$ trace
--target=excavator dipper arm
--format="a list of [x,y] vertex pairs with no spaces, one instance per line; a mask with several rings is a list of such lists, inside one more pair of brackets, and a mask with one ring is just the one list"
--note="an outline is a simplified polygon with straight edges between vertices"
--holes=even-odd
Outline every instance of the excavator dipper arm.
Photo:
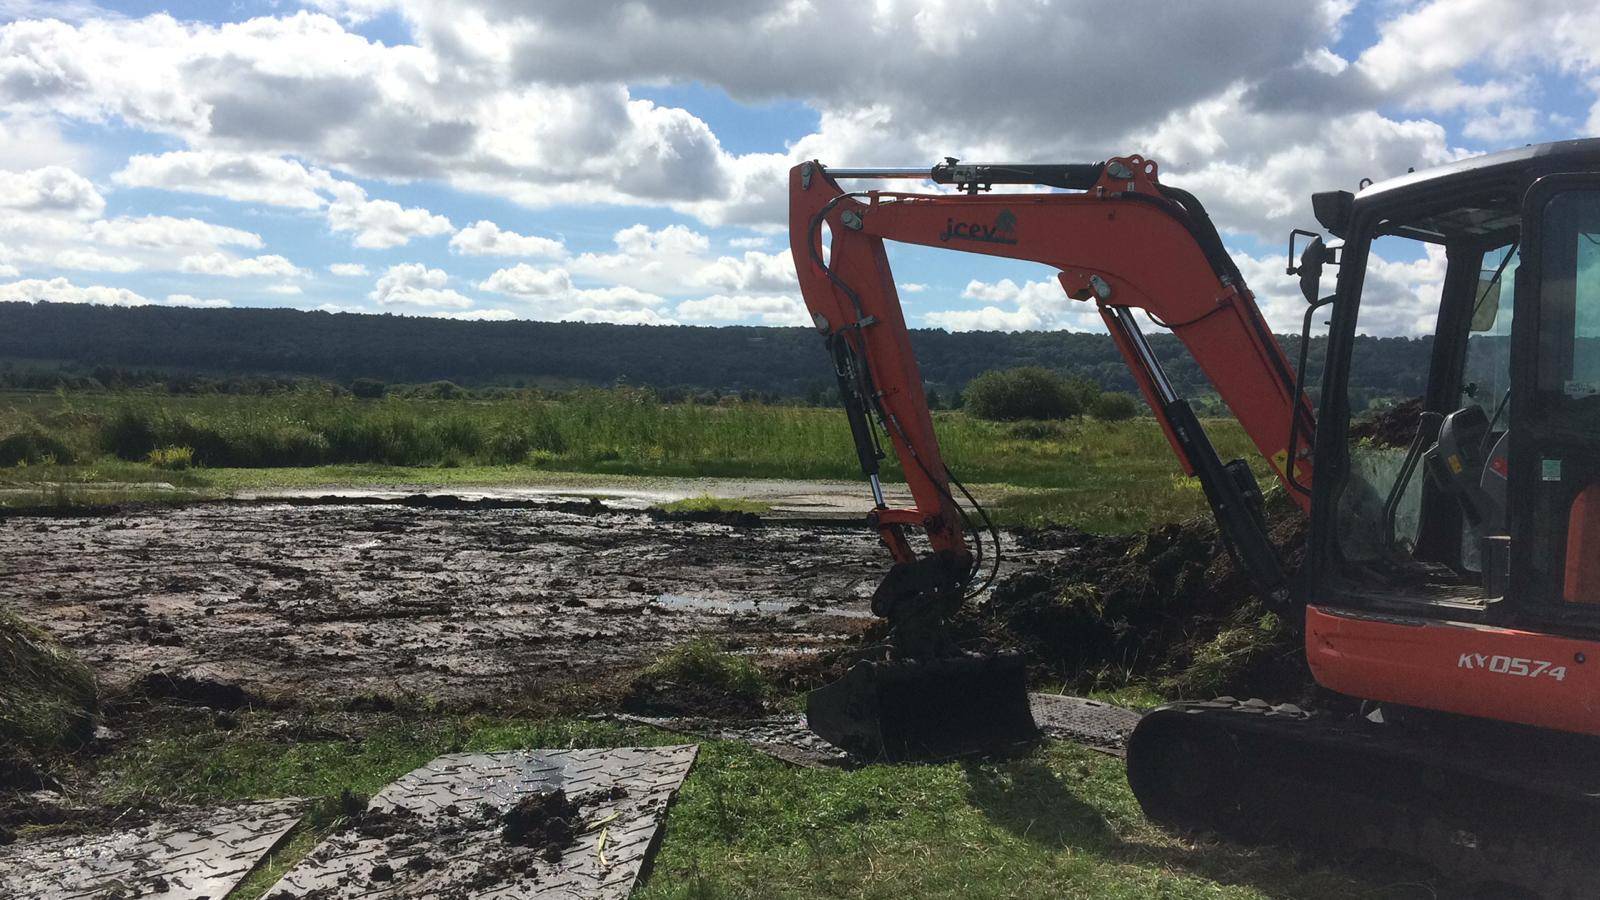
[[[1094,303],[1187,473],[1199,477],[1230,545],[1268,599],[1285,599],[1284,577],[1264,533],[1254,479],[1244,462],[1221,463],[1189,405],[1176,394],[1131,311],[1138,308],[1179,337],[1298,503],[1309,506],[1310,460],[1297,451],[1291,478],[1290,443],[1309,449],[1315,424],[1309,404],[1297,396],[1293,370],[1200,204],[1187,193],[1159,185],[1156,162],[1133,156],[1090,165],[940,165],[930,169],[832,170],[810,161],[790,172],[790,229],[792,249],[805,302],[835,361],[861,459],[878,503],[872,517],[897,563],[880,594],[883,615],[912,605],[941,607],[934,616],[950,611],[949,601],[929,604],[931,596],[960,598],[959,590],[929,590],[943,578],[964,584],[977,573],[938,444],[883,242],[891,240],[1054,265],[1067,297]],[[915,509],[889,509],[876,482],[879,451],[871,436],[873,420],[887,434],[915,501]],[[913,177],[962,186],[962,195],[845,190],[840,181]],[[1035,184],[1078,191],[1025,194],[980,193],[995,183]],[[918,561],[905,536],[911,526],[925,529],[934,553]]]

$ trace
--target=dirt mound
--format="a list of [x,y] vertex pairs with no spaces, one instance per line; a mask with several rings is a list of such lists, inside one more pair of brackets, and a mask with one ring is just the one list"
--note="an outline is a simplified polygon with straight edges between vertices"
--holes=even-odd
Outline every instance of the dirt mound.
[[1366,439],[1386,447],[1407,447],[1415,436],[1423,409],[1423,401],[1417,397],[1394,406],[1368,413],[1352,421],[1349,432],[1351,439]]
[[[1288,700],[1303,699],[1311,687],[1298,637],[1278,616],[1264,608],[1224,548],[1213,522],[1197,519],[1188,523],[1165,525],[1135,536],[1099,536],[1067,528],[1033,533],[1025,539],[1035,544],[1069,551],[1059,563],[1005,578],[982,606],[968,614],[963,624],[969,638],[1023,651],[1029,659],[1035,682],[1066,682],[1071,690],[1107,689],[1148,682],[1166,696],[1189,698],[1233,694]],[[1302,516],[1285,502],[1275,513],[1271,536],[1287,569],[1297,569],[1305,534]]]
[[558,861],[566,848],[571,845],[581,824],[581,808],[569,799],[564,791],[559,789],[537,792],[525,796],[503,814],[501,834],[507,843],[539,850],[547,861]]

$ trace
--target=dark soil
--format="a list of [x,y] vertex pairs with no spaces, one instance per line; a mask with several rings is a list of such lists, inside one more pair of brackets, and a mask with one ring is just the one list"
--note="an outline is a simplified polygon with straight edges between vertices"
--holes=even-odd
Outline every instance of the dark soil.
[[746,511],[710,509],[698,510],[666,510],[658,508],[652,508],[647,512],[653,520],[660,522],[685,522],[718,524],[741,528],[752,528],[761,526],[763,521],[759,514]]
[[1352,421],[1349,432],[1351,439],[1367,439],[1385,447],[1404,447],[1409,445],[1415,436],[1423,409],[1423,401],[1419,397],[1394,406],[1361,416]]
[[654,716],[687,716],[711,718],[748,718],[766,714],[760,698],[728,689],[720,684],[651,677],[645,672],[634,679],[621,703],[622,709],[631,713]]
[[[1002,579],[984,604],[968,613],[961,623],[969,642],[1021,650],[1028,657],[1033,682],[1063,682],[1079,692],[1147,681],[1168,695],[1189,698],[1223,695],[1259,696],[1279,701],[1304,699],[1313,687],[1296,632],[1261,604],[1227,552],[1209,519],[1162,526],[1140,535],[1106,537],[1065,528],[1029,533],[1022,542],[1065,549],[1062,560]],[[1305,538],[1304,519],[1285,503],[1273,515],[1272,539],[1288,572],[1297,570]]]
[[501,834],[506,843],[539,850],[547,861],[554,862],[560,859],[565,849],[573,844],[576,833],[581,826],[581,809],[560,789],[528,794],[503,814]]
[[91,517],[23,516],[0,518],[0,589],[13,613],[52,632],[112,690],[221,710],[259,703],[276,708],[311,705],[383,710],[442,703],[446,708],[509,707],[538,713],[615,708],[636,671],[672,647],[707,634],[756,659],[808,654],[849,643],[865,621],[867,598],[885,566],[875,535],[858,523],[821,524],[768,521],[760,529],[653,518],[588,502],[530,503],[419,497],[386,502],[218,503],[116,512]]
[[236,710],[259,703],[259,699],[237,684],[205,674],[202,670],[192,671],[158,671],[147,674],[141,681],[139,686],[145,696],[154,699],[161,699],[219,710]]

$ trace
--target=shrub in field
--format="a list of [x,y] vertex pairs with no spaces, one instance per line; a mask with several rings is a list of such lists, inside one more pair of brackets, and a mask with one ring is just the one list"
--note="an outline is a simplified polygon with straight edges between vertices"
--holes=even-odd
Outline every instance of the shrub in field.
[[358,378],[353,380],[350,386],[351,393],[356,397],[366,399],[377,399],[384,396],[387,386],[383,381],[371,378]]
[[1122,421],[1133,418],[1138,414],[1140,401],[1131,395],[1118,392],[1108,392],[1099,395],[1089,407],[1089,411],[1094,418],[1107,422]]
[[1062,419],[1080,415],[1083,411],[1083,387],[1056,373],[1042,367],[1031,366],[1007,370],[986,372],[971,381],[964,392],[964,407],[972,415],[989,420],[1008,421],[1023,419]]
[[60,440],[40,430],[30,428],[0,438],[0,466],[9,466],[72,462],[74,455],[69,447]]
[[120,411],[101,427],[99,442],[103,450],[125,460],[135,461],[145,459],[156,446],[155,430],[148,416],[137,410],[125,408]]
[[406,392],[406,396],[411,399],[434,400],[444,400],[461,399],[468,396],[469,392],[460,386],[448,380],[441,380],[411,387]]
[[146,461],[154,467],[176,470],[189,469],[193,464],[193,452],[191,448],[184,446],[171,446],[152,450]]

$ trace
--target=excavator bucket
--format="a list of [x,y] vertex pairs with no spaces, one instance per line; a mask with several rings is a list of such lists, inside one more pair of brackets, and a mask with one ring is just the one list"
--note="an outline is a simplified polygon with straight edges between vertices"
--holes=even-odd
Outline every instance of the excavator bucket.
[[892,762],[948,758],[965,754],[1002,751],[1036,739],[1039,733],[1030,710],[1023,659],[1015,654],[968,655],[925,661],[866,661],[856,664],[839,680],[809,693],[807,700],[808,725],[814,733],[862,758]]

